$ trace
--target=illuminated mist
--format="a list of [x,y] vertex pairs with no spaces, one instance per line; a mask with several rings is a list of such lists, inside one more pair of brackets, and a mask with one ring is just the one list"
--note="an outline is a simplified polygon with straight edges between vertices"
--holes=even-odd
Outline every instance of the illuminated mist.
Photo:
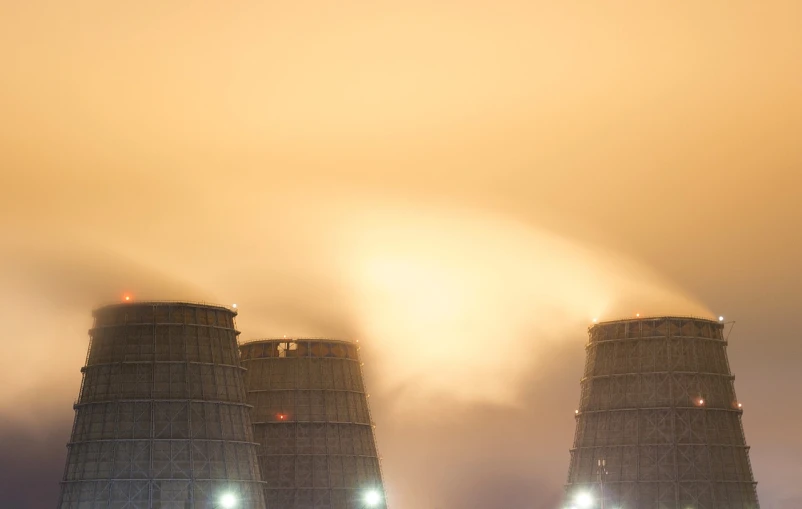
[[54,505],[91,325],[91,309],[129,292],[137,299],[187,299],[239,305],[242,340],[283,334],[359,339],[392,509],[555,509],[567,471],[588,324],[600,320],[667,313],[738,319],[730,349],[755,471],[763,507],[801,498],[802,408],[797,404],[802,346],[794,319],[802,308],[802,214],[800,133],[802,129],[802,1],[737,2],[427,1],[385,2],[150,2],[32,0],[0,3],[0,322],[0,499],[5,506],[37,509]]
[[[287,191],[268,200],[243,200],[236,220],[208,221],[194,229],[167,221],[159,224],[162,230],[180,229],[187,238],[226,223],[236,226],[223,242],[173,243],[160,232],[160,241],[146,232],[115,238],[111,228],[103,244],[78,236],[68,239],[55,232],[47,242],[23,241],[4,251],[4,278],[11,283],[3,295],[2,318],[17,339],[0,372],[0,409],[16,409],[4,418],[30,426],[41,426],[42,404],[63,419],[70,409],[61,403],[75,397],[93,307],[129,293],[137,300],[170,299],[209,300],[227,305],[237,302],[243,339],[271,336],[332,336],[360,340],[380,440],[396,435],[383,450],[389,494],[400,507],[435,508],[448,501],[428,498],[426,484],[445,468],[460,471],[452,462],[501,461],[506,469],[515,464],[499,448],[443,453],[444,466],[415,455],[416,445],[427,450],[446,448],[442,425],[450,423],[448,437],[459,436],[452,419],[472,418],[480,408],[495,415],[527,411],[533,400],[528,384],[553,367],[554,356],[568,350],[579,356],[592,318],[608,319],[639,314],[682,313],[711,316],[708,310],[635,261],[593,246],[586,246],[507,218],[476,210],[417,205],[391,200],[378,201],[359,193],[340,191],[337,199]],[[494,442],[514,444],[518,431]],[[576,360],[566,369],[574,374],[581,365]],[[451,481],[464,483],[465,473]],[[314,209],[299,204],[315,202]],[[49,319],[39,326],[42,313]],[[508,420],[525,422],[520,416]],[[395,437],[412,434],[402,441]]]

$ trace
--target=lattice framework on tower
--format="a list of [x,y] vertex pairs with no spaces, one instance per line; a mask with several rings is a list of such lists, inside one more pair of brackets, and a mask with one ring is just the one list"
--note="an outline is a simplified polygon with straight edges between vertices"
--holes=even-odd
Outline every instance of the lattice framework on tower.
[[376,508],[386,507],[381,470],[357,346],[346,341],[304,339],[292,340],[256,340],[241,345],[241,358],[247,369],[246,382],[249,403],[254,407],[253,417],[256,441],[260,443],[259,460],[266,487],[265,496],[268,506],[291,509],[360,509],[366,507],[365,496],[372,491],[381,496]]
[[81,387],[75,406],[75,414],[59,505],[60,509],[109,508],[202,509],[218,507],[222,495],[233,494],[240,503],[250,508],[265,507],[241,368],[239,361],[233,311],[221,307],[187,303],[132,303],[105,307],[96,311]]
[[[757,509],[759,505],[742,424],[742,408],[736,397],[721,323],[695,318],[659,317],[601,323],[590,327],[585,367],[566,491],[567,502],[582,494],[589,494],[598,508],[603,497],[606,508],[638,509]],[[600,464],[603,460],[604,468],[600,477]]]

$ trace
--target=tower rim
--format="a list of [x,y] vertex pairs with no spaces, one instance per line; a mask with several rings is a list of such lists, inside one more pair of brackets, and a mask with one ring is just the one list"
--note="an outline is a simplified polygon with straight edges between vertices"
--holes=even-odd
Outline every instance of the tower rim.
[[722,325],[725,323],[717,319],[691,315],[651,315],[647,316],[623,318],[601,321],[592,324],[589,328],[594,328],[598,326],[620,323],[631,323],[644,321],[663,320],[691,320],[710,323],[711,324]]
[[139,307],[174,306],[183,306],[208,309],[214,309],[228,312],[233,316],[237,316],[238,310],[219,304],[209,303],[201,301],[179,300],[148,300],[144,301],[118,302],[103,304],[94,308],[92,311],[93,316],[108,310],[124,308]]
[[356,341],[338,338],[324,337],[293,337],[279,338],[267,337],[265,338],[256,338],[244,340],[240,342],[240,347],[256,344],[265,344],[289,342],[299,342],[303,341],[316,342],[338,343],[350,345],[356,345]]

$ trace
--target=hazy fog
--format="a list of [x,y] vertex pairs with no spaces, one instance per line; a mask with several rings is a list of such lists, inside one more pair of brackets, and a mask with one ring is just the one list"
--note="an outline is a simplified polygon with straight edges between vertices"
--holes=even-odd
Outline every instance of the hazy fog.
[[794,320],[802,306],[802,143],[802,42],[797,30],[802,8],[798,2],[624,3],[459,2],[238,4],[79,2],[70,5],[33,1],[0,5],[0,313],[0,497],[19,508],[54,505],[94,308],[130,291],[136,299],[187,299],[239,305],[242,339],[285,334],[360,339],[389,496],[394,509],[555,508],[566,476],[586,337],[591,319],[669,313],[734,318],[730,357],[763,508],[776,509],[802,495],[802,438],[797,434],[802,340]]

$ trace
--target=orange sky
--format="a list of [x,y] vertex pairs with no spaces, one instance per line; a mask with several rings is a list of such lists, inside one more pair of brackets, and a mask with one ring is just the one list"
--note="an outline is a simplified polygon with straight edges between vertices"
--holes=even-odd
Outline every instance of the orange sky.
[[[730,352],[739,398],[747,402],[745,425],[763,509],[783,509],[781,501],[802,498],[802,440],[795,430],[802,413],[797,407],[802,342],[793,320],[802,308],[802,64],[802,3],[794,1],[618,2],[413,2],[7,2],[0,4],[0,319],[7,326],[0,368],[0,440],[55,443],[40,456],[53,472],[34,492],[54,497],[86,347],[91,308],[128,290],[143,298],[188,298],[240,303],[243,338],[287,332],[364,338],[376,421],[394,508],[442,509],[492,506],[496,492],[507,493],[506,507],[551,508],[564,482],[588,320],[656,312],[723,314],[736,321]],[[427,415],[411,418],[411,405],[424,405]],[[489,380],[473,389],[472,376]],[[16,462],[11,450],[0,464]]]

